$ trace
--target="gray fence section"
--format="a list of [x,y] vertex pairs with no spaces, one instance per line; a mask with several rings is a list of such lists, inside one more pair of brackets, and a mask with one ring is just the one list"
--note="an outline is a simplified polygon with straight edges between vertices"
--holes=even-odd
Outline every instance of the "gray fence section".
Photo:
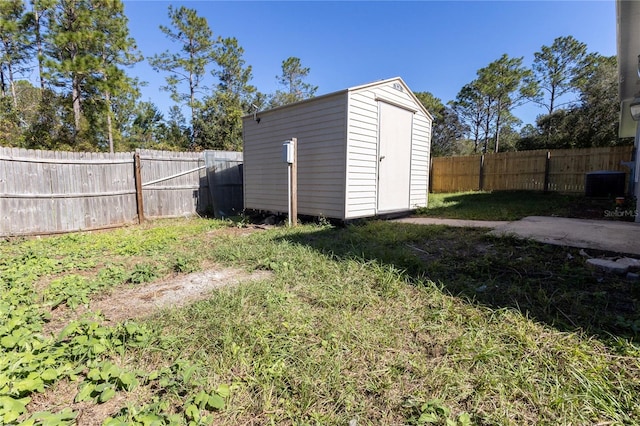
[[203,152],[175,152],[144,150],[137,150],[140,157],[144,216],[148,218],[160,218],[186,216],[206,212],[210,204],[209,187]]
[[243,155],[241,152],[225,151],[205,151],[205,159],[212,207],[216,218],[222,218],[240,214],[243,209]]
[[[184,153],[148,150],[138,150],[140,177],[140,193],[136,192],[135,164],[134,159],[136,153],[130,152],[112,154],[104,153],[83,153],[31,150],[0,147],[0,236],[44,234],[96,229],[119,226],[137,222],[140,217],[156,218],[186,216],[209,212],[213,209],[214,195],[221,199],[221,209],[227,197],[237,202],[238,197],[231,195],[227,196],[224,190],[216,191],[210,187],[210,182],[223,184],[224,167],[215,163],[210,170],[205,163],[205,157],[218,158],[214,152],[192,152]],[[221,171],[220,177],[209,176],[217,170]]]
[[115,154],[42,151],[0,147],[0,235],[18,235],[63,232],[72,230],[93,229],[136,222],[137,218],[133,166],[133,153],[119,153]]

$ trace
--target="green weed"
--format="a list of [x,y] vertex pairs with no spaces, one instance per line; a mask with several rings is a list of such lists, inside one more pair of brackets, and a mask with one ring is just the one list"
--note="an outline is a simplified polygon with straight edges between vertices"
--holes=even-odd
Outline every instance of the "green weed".
[[200,267],[200,260],[196,256],[190,255],[185,255],[179,256],[175,259],[173,266],[173,270],[178,273],[189,273],[197,271]]
[[[592,273],[576,250],[505,238],[488,238],[482,230],[410,225],[375,221],[349,227],[311,226],[257,232],[241,236],[215,231],[229,223],[203,220],[176,220],[106,232],[0,242],[0,423],[72,423],[77,413],[71,411],[32,413],[28,399],[63,380],[76,384],[76,400],[86,404],[112,403],[120,392],[128,395],[126,406],[115,407],[103,424],[347,424],[354,419],[359,424],[635,424],[640,422],[640,351],[636,329],[638,290],[628,281]],[[140,283],[195,268],[205,263],[271,270],[270,278],[219,289],[207,299],[179,309],[166,309],[151,318],[107,326],[99,316],[72,321],[60,332],[47,337],[44,331],[52,304],[74,306],[129,280],[135,270]]]
[[443,404],[440,400],[436,399],[423,402],[417,401],[409,398],[403,407],[410,409],[410,415],[407,421],[407,425],[423,425],[427,424],[432,425],[461,426],[471,426],[471,419],[468,413],[462,413],[454,417],[451,413],[451,410]]
[[133,269],[128,276],[127,281],[133,284],[140,284],[153,281],[155,279],[159,276],[159,274],[157,266],[153,264],[136,264]]

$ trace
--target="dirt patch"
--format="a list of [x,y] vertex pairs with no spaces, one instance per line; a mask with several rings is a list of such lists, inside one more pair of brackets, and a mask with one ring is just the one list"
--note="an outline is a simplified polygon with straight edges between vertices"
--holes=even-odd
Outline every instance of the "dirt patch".
[[40,411],[48,411],[56,413],[68,408],[77,413],[75,424],[78,426],[98,426],[102,424],[107,417],[117,415],[121,408],[125,406],[129,403],[139,402],[142,398],[139,388],[131,392],[119,392],[111,399],[105,403],[97,404],[91,401],[83,402],[75,402],[74,399],[80,383],[79,381],[72,382],[67,379],[55,384],[55,385],[44,393],[33,393],[31,402],[27,406],[30,414]]
[[213,269],[174,277],[174,278],[118,292],[98,301],[92,302],[90,306],[91,310],[102,312],[107,321],[119,322],[127,319],[148,316],[156,310],[162,308],[183,306],[197,300],[205,299],[212,290],[224,286],[237,284],[241,282],[266,278],[270,275],[267,271],[258,271],[250,273],[234,268],[225,268],[223,269]]
[[[198,300],[206,299],[213,290],[226,286],[239,284],[243,282],[268,278],[272,273],[268,271],[255,271],[251,273],[235,268],[224,268],[212,264],[210,269],[198,272],[176,276],[151,283],[139,285],[133,288],[117,288],[97,299],[92,300],[88,306],[81,306],[74,310],[62,305],[52,312],[52,319],[45,327],[45,333],[57,334],[72,320],[99,312],[103,314],[105,323],[115,323],[128,319],[145,317],[162,308],[183,306]],[[68,380],[62,380],[42,394],[34,393],[28,407],[30,414],[41,410],[57,412],[67,407],[78,413],[76,424],[80,426],[98,426],[109,416],[116,415],[120,408],[134,401],[138,403],[149,398],[149,390],[143,387],[138,387],[131,392],[118,392],[115,397],[103,404],[96,404],[92,402],[73,402],[80,382],[72,382]]]
[[45,327],[45,333],[57,334],[65,327],[70,320],[81,317],[91,312],[102,312],[106,323],[115,323],[130,319],[148,316],[158,309],[183,306],[198,300],[205,299],[214,289],[243,282],[268,278],[272,274],[268,271],[255,271],[251,273],[235,268],[223,268],[217,267],[193,273],[174,276],[170,278],[130,288],[113,289],[110,293],[91,301],[88,307],[81,306],[74,310],[64,307],[60,307],[53,312],[51,321]]

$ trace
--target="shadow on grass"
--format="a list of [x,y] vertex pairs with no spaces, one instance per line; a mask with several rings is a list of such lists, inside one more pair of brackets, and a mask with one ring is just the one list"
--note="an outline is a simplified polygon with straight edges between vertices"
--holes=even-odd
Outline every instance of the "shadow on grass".
[[[640,285],[617,276],[600,274],[588,267],[579,249],[555,246],[510,238],[488,237],[486,230],[437,226],[425,226],[379,221],[333,229],[326,228],[316,232],[291,234],[280,237],[294,243],[306,245],[337,260],[350,259],[378,262],[400,268],[416,285],[425,280],[434,281],[447,293],[493,308],[510,308],[520,310],[522,314],[563,331],[584,331],[610,343],[618,337],[638,342],[640,338],[640,316],[637,309],[640,296]],[[600,256],[602,252],[586,250],[592,256]]]
[[417,214],[423,216],[478,220],[517,220],[527,216],[548,216],[571,217],[601,219],[605,218],[604,211],[616,208],[615,199],[591,199],[581,196],[556,193],[552,192],[548,193],[536,191],[497,191],[495,192],[471,192],[447,194],[429,194],[429,207],[419,209]]

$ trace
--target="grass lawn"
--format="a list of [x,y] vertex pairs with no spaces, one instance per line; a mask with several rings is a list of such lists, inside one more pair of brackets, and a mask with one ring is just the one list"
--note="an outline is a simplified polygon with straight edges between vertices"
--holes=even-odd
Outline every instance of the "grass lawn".
[[[423,216],[473,220],[504,220],[508,221],[517,220],[527,216],[551,216],[570,217],[574,216],[583,217],[583,211],[577,211],[577,206],[582,210],[593,202],[587,203],[582,196],[530,191],[497,191],[495,192],[477,192],[443,193],[429,194],[428,208],[420,208],[416,214]],[[605,206],[614,209],[614,203],[604,200]],[[602,201],[598,201],[596,207],[602,209]],[[598,216],[603,217],[602,211]]]
[[[294,229],[246,230],[227,222],[200,219],[162,221],[113,231],[0,241],[0,423],[51,424],[272,424],[394,424],[640,424],[640,287],[615,276],[601,275],[587,268],[578,250],[512,239],[488,237],[482,230],[373,221],[347,227],[301,226]],[[148,317],[112,322],[90,306],[111,295],[200,270],[224,267],[267,272],[264,278],[219,288],[206,299],[180,308],[165,308]]]

